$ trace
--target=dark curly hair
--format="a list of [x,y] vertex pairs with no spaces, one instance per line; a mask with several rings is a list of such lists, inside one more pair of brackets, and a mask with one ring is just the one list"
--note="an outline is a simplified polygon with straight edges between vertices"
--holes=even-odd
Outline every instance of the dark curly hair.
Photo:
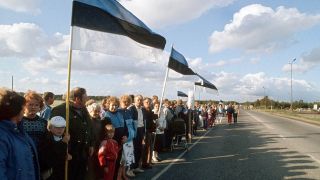
[[26,103],[26,101],[24,97],[13,91],[8,90],[4,88],[0,88],[0,121],[3,120],[8,120],[13,117],[17,116],[23,109],[23,108]]

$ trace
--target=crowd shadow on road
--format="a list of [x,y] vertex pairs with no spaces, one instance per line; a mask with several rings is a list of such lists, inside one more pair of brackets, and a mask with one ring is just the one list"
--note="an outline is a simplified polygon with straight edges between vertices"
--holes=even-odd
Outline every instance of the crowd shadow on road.
[[[248,116],[244,115],[241,122],[235,125],[220,124],[215,127],[192,149],[181,158],[176,161],[171,168],[170,168],[157,179],[179,179],[183,180],[190,179],[233,179],[240,180],[255,179],[260,180],[295,179],[305,179],[311,180],[320,179],[319,174],[319,165],[307,155],[301,154],[300,152],[288,149],[282,144],[281,139],[278,134],[268,132],[265,127],[258,123],[253,123],[246,120]],[[160,155],[167,161],[155,164],[154,168],[148,172],[137,176],[135,179],[151,179],[165,167],[183,151],[178,149],[171,153],[164,153]],[[302,136],[293,136],[285,138],[305,138]]]

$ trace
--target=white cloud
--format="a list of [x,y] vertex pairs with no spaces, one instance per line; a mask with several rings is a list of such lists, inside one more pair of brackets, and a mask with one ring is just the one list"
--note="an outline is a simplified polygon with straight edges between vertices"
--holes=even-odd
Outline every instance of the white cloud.
[[40,52],[40,49],[46,49],[46,37],[42,29],[38,26],[34,24],[28,23],[19,23],[11,25],[0,25],[0,57],[23,57],[27,56],[28,57],[33,56],[39,52]]
[[165,27],[171,25],[179,24],[195,19],[199,17],[210,9],[216,7],[223,7],[230,4],[235,0],[187,0],[189,1],[183,0],[146,0],[122,0],[119,2],[134,14],[140,19],[148,25],[152,27]]
[[0,7],[11,10],[17,12],[26,12],[35,14],[39,14],[40,12],[39,5],[41,0],[0,0]]
[[[298,62],[297,60],[297,64],[292,64],[292,71],[296,72],[300,72],[303,73],[308,71],[313,68],[317,66],[319,66],[320,62],[320,48],[316,48],[311,51],[311,52],[307,54],[302,56],[302,57]],[[291,70],[291,65],[289,64],[285,64],[282,69],[282,70],[286,72],[290,72]]]
[[214,53],[229,48],[238,48],[248,52],[250,51],[271,52],[279,48],[286,46],[292,39],[294,34],[300,31],[311,27],[320,22],[320,15],[308,15],[300,12],[295,8],[286,8],[281,6],[274,10],[272,8],[257,4],[254,4],[244,7],[234,14],[233,19],[230,24],[226,24],[223,31],[214,31],[209,39],[209,45],[210,43],[209,51]]

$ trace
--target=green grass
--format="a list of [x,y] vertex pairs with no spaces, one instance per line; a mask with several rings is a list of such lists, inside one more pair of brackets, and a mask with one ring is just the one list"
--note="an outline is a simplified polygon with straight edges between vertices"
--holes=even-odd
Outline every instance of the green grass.
[[276,115],[293,119],[298,120],[310,122],[313,122],[317,124],[320,124],[320,113],[316,112],[299,112],[293,111],[293,112],[286,110],[261,110],[263,111],[271,114]]

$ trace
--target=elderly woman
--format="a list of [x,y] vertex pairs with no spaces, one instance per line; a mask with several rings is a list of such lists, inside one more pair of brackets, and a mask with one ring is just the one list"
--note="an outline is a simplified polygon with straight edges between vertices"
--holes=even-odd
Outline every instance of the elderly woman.
[[25,104],[26,102],[24,98],[15,92],[3,89],[0,89],[0,148],[0,179],[11,179],[20,180],[24,179],[33,180],[39,180],[40,178],[38,159],[36,148],[32,140],[24,130],[21,121],[23,116]]

